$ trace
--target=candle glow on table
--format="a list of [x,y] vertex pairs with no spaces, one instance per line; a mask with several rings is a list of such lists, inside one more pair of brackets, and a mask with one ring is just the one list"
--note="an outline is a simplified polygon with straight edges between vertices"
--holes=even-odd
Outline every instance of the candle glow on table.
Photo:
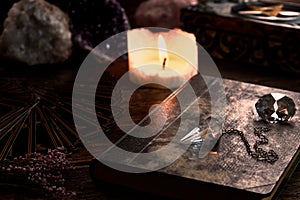
[[194,35],[178,29],[171,30],[167,32],[154,33],[147,29],[142,28],[138,29],[134,29],[127,32],[128,45],[129,77],[132,82],[140,85],[151,84],[147,86],[155,87],[161,85],[171,89],[176,89],[198,73],[198,55],[196,39]]

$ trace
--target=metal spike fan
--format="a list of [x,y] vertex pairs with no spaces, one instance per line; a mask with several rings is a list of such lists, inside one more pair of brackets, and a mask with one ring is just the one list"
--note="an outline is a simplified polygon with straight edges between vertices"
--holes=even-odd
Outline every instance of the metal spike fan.
[[[20,67],[16,66],[8,68],[0,68],[0,152],[0,160],[8,158],[13,158],[27,153],[38,152],[44,153],[50,148],[64,147],[65,151],[70,154],[75,152],[85,150],[76,130],[73,119],[72,110],[72,93],[73,85],[77,71],[77,67],[58,66],[24,67]],[[111,102],[109,98],[114,87],[111,82],[114,78],[109,73],[105,73],[104,80],[100,80],[96,94],[95,105],[98,122],[93,121],[89,110],[81,107],[82,112],[79,117],[94,126],[99,127],[100,124],[104,132],[110,131],[115,125],[110,108]],[[91,95],[85,89],[92,86],[88,79],[82,86],[82,91],[80,91],[82,96]],[[76,100],[73,106],[76,106]]]
[[67,84],[57,84],[63,80],[55,80],[51,82],[50,79],[45,79],[37,76],[39,80],[36,80],[28,74],[21,77],[1,77],[0,91],[1,95],[0,100],[0,160],[11,157],[22,155],[36,151],[41,152],[45,151],[49,148],[65,147],[67,152],[71,152],[80,146],[81,144],[72,121],[71,103],[70,92],[72,88]]

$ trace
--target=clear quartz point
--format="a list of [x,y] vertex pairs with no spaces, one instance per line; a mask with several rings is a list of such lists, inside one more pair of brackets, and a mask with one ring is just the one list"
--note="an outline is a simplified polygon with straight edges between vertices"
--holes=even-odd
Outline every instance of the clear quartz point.
[[274,123],[282,121],[287,121],[292,118],[295,114],[296,110],[296,106],[292,98],[280,93],[271,93],[263,96],[259,98],[255,105],[256,110],[261,119],[271,123]]
[[182,144],[183,143],[187,143],[191,145],[191,148],[192,158],[197,157],[195,158],[200,158],[200,154],[202,147],[203,149],[203,144],[208,134],[212,133],[212,129],[211,128],[207,128],[202,130],[198,127],[196,127],[181,139]]
[[208,132],[213,131],[209,128],[207,128],[203,130],[199,130],[201,129],[198,127],[196,127],[181,139],[181,142],[185,143],[187,142],[192,144],[197,143],[202,143],[205,136],[206,134],[207,136]]

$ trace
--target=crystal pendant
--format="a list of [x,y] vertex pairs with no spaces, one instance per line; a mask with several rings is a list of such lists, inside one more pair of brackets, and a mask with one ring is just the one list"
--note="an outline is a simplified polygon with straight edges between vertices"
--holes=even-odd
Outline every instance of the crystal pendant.
[[287,121],[294,116],[294,115],[296,111],[296,107],[294,102],[293,99],[283,94],[279,93],[271,93],[263,96],[259,98],[255,105],[258,115],[264,120],[268,122],[275,123],[281,121]]

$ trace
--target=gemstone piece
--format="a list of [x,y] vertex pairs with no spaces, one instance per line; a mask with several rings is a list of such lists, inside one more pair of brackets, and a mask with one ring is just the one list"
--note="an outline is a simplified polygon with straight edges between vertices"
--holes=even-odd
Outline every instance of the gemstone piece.
[[259,98],[255,105],[258,114],[261,118],[262,119],[268,122],[275,123],[281,121],[287,121],[292,118],[295,114],[296,110],[296,106],[292,98],[280,93],[271,93],[263,96]]

